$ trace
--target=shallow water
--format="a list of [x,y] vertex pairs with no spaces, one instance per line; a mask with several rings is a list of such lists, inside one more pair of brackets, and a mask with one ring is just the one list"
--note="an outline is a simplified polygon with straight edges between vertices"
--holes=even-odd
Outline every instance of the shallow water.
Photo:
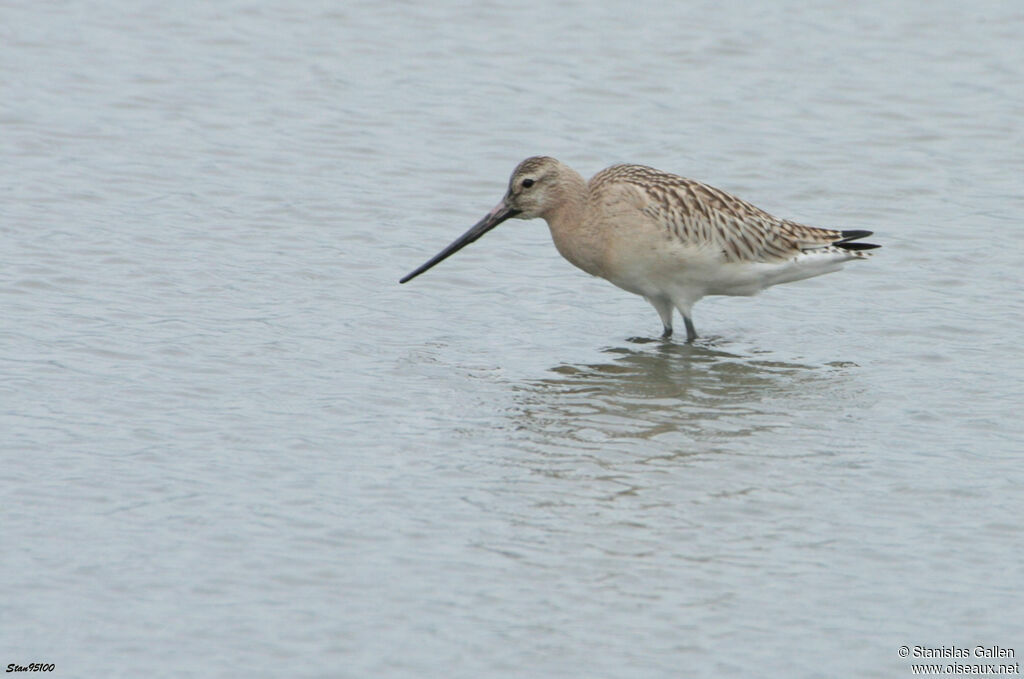
[[[621,677],[911,675],[898,647],[1000,645],[1024,654],[1021,432],[1022,238],[1024,155],[1024,16],[1014,4],[851,7],[844,3],[648,6],[526,3],[505,5],[329,3],[7,3],[0,52],[0,157],[6,170],[0,212],[0,460],[3,470],[0,575],[0,663],[55,662],[57,676]],[[884,247],[871,261],[748,299],[706,299],[695,308],[699,343],[660,342],[660,320],[645,302],[574,269],[557,256],[542,222],[509,222],[410,285],[396,281],[466,229],[501,197],[508,174],[522,157],[552,154],[588,175],[616,161],[639,162],[713,183],[780,215],[818,225],[872,229]]]

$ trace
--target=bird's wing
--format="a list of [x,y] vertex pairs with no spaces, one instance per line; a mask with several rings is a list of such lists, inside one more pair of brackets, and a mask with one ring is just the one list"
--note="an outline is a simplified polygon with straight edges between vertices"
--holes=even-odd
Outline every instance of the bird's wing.
[[617,184],[627,184],[631,186],[639,208],[683,243],[698,248],[720,251],[725,261],[775,262],[790,259],[807,251],[839,244],[849,237],[861,237],[868,232],[846,232],[807,226],[777,218],[749,203],[703,183],[638,165],[622,165],[609,168],[596,175],[590,182],[592,191],[607,190]]

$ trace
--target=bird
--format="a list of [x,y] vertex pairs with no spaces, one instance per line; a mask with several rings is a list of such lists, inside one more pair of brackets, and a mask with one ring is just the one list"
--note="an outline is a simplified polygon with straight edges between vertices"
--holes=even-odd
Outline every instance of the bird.
[[694,304],[707,295],[751,296],[770,286],[809,278],[841,269],[846,261],[866,259],[878,245],[859,241],[873,231],[819,228],[776,217],[744,200],[704,183],[642,165],[617,164],[600,171],[588,181],[567,165],[549,156],[534,156],[521,161],[511,174],[505,195],[486,216],[428,261],[399,280],[405,284],[509,219],[546,219],[556,250],[573,265],[649,301],[661,318],[664,339],[672,337],[674,310],[683,318],[689,344],[698,337],[691,315]]

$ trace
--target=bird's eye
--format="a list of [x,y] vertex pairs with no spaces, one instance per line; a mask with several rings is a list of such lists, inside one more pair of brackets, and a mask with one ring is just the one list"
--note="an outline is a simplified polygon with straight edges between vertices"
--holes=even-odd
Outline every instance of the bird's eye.
[[521,186],[524,188],[529,188],[534,185],[535,181],[536,180],[528,178],[523,180]]

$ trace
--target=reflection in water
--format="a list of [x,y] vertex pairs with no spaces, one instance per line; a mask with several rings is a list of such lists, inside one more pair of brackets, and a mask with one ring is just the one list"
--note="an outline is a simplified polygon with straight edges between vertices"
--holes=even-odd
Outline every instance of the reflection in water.
[[538,448],[565,452],[565,446],[587,450],[600,448],[603,454],[616,445],[631,447],[633,453],[665,455],[667,446],[650,447],[652,440],[667,444],[672,456],[711,451],[728,440],[787,425],[787,413],[814,394],[813,384],[825,378],[819,368],[722,350],[707,341],[693,345],[670,342],[633,340],[639,346],[606,349],[615,358],[607,363],[559,366],[552,369],[556,376],[529,383],[523,389],[515,423]]

